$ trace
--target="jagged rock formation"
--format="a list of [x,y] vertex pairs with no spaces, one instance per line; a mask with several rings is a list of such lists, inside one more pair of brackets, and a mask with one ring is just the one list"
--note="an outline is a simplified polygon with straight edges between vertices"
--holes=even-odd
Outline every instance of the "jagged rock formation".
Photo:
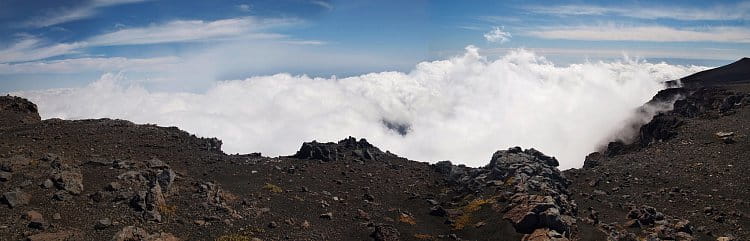
[[353,137],[349,137],[336,143],[319,143],[315,141],[309,142],[305,142],[297,153],[290,157],[301,159],[306,159],[328,161],[333,161],[352,157],[361,160],[376,160],[378,156],[384,155],[384,153],[374,146],[369,143],[364,139],[357,140]]
[[[449,162],[440,162],[434,165],[435,170],[447,176],[449,181],[456,185],[455,190],[458,195],[468,195],[481,197],[460,208],[464,210],[480,200],[498,205],[499,209],[494,211],[505,220],[509,221],[517,232],[527,234],[523,239],[534,240],[547,240],[540,238],[547,236],[556,240],[567,240],[572,237],[575,223],[576,207],[575,202],[569,200],[567,188],[569,182],[556,167],[560,163],[553,157],[549,157],[534,149],[523,150],[519,147],[516,147],[494,153],[488,165],[482,168],[470,168],[463,166],[454,166]],[[452,221],[460,227],[465,225],[462,220],[463,216],[459,215]],[[436,206],[432,210],[440,210],[442,207]]]

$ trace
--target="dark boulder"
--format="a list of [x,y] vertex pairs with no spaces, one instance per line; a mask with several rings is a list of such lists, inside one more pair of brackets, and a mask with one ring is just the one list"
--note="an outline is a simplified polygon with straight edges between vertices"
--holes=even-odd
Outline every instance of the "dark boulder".
[[658,114],[648,123],[644,125],[640,128],[639,138],[639,142],[642,148],[643,147],[647,146],[653,142],[667,140],[677,135],[677,128],[683,123],[679,119],[673,116],[669,116],[664,114]]
[[353,137],[349,137],[336,143],[331,142],[325,143],[320,143],[316,141],[309,142],[305,142],[297,153],[291,157],[300,159],[330,161],[335,161],[345,156],[350,155],[358,159],[371,160],[376,160],[379,156],[384,154],[378,148],[372,145],[364,139],[357,140]]

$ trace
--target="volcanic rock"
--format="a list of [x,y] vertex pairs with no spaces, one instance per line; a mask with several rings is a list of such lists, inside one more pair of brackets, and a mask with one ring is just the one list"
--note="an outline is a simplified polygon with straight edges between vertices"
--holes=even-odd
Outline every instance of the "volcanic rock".
[[67,241],[82,240],[83,235],[80,231],[72,230],[67,231],[63,231],[51,233],[41,233],[32,235],[27,237],[26,240],[31,241]]
[[0,171],[0,182],[5,182],[10,180],[12,176],[12,173],[8,172]]
[[74,195],[80,195],[83,191],[83,177],[78,169],[70,169],[66,170],[63,170],[54,175],[53,180],[55,185],[58,189],[66,191]]
[[25,219],[29,222],[27,226],[34,229],[44,229],[46,225],[46,223],[44,219],[42,214],[36,211],[28,211],[24,216]]
[[373,232],[371,236],[377,241],[399,241],[400,239],[400,234],[398,230],[394,226],[390,225],[376,225],[375,227],[375,231]]
[[167,233],[160,233],[150,234],[144,229],[133,226],[127,226],[113,236],[111,240],[114,241],[177,241],[181,240],[171,234]]
[[32,197],[28,194],[24,193],[23,191],[17,190],[18,191],[7,192],[3,194],[3,199],[6,204],[10,207],[12,208],[28,204],[31,198]]
[[30,124],[39,122],[41,119],[39,115],[37,106],[33,103],[23,98],[11,96],[0,96],[0,126],[10,126],[22,124]]

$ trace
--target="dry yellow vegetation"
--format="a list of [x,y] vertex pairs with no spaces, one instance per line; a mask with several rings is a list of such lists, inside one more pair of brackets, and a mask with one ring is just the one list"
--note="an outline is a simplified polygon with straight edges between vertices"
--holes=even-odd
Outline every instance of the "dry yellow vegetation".
[[496,202],[492,199],[487,199],[477,198],[468,203],[467,205],[462,208],[463,213],[459,217],[454,220],[453,229],[456,230],[460,230],[472,223],[472,214],[480,209],[484,204],[490,204]]
[[401,213],[403,214],[400,214],[399,219],[398,217],[399,222],[406,223],[411,225],[415,225],[416,224],[416,220],[411,216],[406,214]]
[[266,183],[263,187],[263,189],[265,189],[271,192],[278,193],[284,192],[282,191],[284,190],[280,187],[276,185],[268,183]]

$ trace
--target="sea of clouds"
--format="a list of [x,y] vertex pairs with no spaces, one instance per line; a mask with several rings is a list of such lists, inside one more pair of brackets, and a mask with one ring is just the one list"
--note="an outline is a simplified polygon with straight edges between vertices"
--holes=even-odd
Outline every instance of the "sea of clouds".
[[[152,123],[164,126],[175,126],[200,136],[221,138],[224,143],[223,150],[228,153],[261,152],[267,156],[292,155],[304,141],[337,141],[348,136],[363,137],[380,148],[414,160],[433,162],[447,160],[472,166],[485,166],[494,151],[514,146],[537,149],[560,160],[562,169],[581,167],[585,156],[615,138],[636,114],[636,109],[665,87],[664,81],[676,79],[707,68],[696,66],[682,66],[625,59],[611,62],[593,62],[559,66],[527,50],[512,51],[498,59],[490,60],[480,55],[477,48],[469,46],[463,55],[445,60],[419,63],[411,72],[381,72],[343,78],[317,78],[280,74],[219,82],[203,93],[171,92],[155,92],[145,88],[121,74],[106,74],[86,87],[10,93],[28,98],[39,106],[42,118],[84,119],[89,118],[119,118],[141,123]],[[401,127],[401,133],[392,126]]]

